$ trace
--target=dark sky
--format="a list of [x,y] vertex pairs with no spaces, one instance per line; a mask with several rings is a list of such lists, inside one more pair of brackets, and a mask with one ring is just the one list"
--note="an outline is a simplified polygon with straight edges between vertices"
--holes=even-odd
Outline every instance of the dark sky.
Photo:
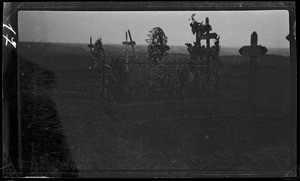
[[220,35],[220,45],[224,47],[241,47],[250,43],[250,36],[253,31],[258,32],[258,44],[271,48],[289,48],[289,43],[285,38],[289,33],[289,22],[288,11],[282,10],[277,10],[267,11],[262,11],[168,11],[143,11],[135,12],[131,11],[123,12],[119,12],[115,11],[111,12],[98,11],[80,12],[70,11],[66,12],[60,11],[19,11],[19,41],[40,41],[44,42],[89,43],[89,37],[92,36],[94,40],[101,36],[104,44],[121,44],[125,39],[125,30],[130,29],[134,41],[138,44],[147,44],[145,40],[149,31],[155,27],[161,27],[168,38],[168,45],[183,45],[188,42],[192,43],[195,38],[191,31],[189,19],[192,13],[196,13],[195,19],[199,22],[205,22],[205,17],[209,17],[212,30]]

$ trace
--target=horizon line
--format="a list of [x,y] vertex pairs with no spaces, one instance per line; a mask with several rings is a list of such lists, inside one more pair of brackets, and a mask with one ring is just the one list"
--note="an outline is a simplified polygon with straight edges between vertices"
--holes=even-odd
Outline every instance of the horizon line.
[[[52,42],[36,41],[19,41],[19,43],[47,43],[62,44],[84,44],[89,45],[89,43],[75,42]],[[290,47],[267,47],[265,48],[270,48],[285,49],[290,49]],[[125,46],[123,44],[111,43],[106,43],[108,44],[103,44],[103,46],[108,45],[121,45]],[[221,49],[222,47],[225,48],[240,48],[242,47],[228,46],[222,46],[221,44]],[[180,45],[169,44],[168,46],[183,46],[185,47],[184,43],[183,45],[178,44]],[[136,44],[136,46],[140,45],[142,46],[146,46],[149,44]],[[245,46],[247,46],[246,44]]]

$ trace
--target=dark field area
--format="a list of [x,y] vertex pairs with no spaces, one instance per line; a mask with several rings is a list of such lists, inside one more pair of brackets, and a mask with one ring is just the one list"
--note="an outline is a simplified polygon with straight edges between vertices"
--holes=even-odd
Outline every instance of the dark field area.
[[[29,43],[20,43],[19,47],[21,86],[22,117],[25,160],[24,164],[29,175],[44,172],[56,173],[73,171],[77,169],[79,177],[97,177],[116,176],[122,172],[151,176],[151,172],[156,172],[160,176],[183,176],[185,172],[192,172],[191,176],[195,175],[224,174],[260,176],[282,176],[286,174],[290,163],[289,143],[290,137],[289,131],[290,95],[290,72],[289,57],[270,54],[258,58],[256,109],[251,107],[248,100],[248,76],[249,59],[236,55],[219,56],[224,66],[220,69],[221,84],[220,89],[216,94],[196,100],[150,101],[143,101],[115,103],[105,103],[101,96],[101,81],[99,69],[89,69],[91,61],[88,48],[81,45],[63,44]],[[105,51],[110,55],[121,56],[124,49],[116,48],[112,46],[104,46]],[[136,48],[138,57],[143,59],[146,55],[146,51],[141,48]],[[168,57],[178,59],[187,58],[187,54],[172,54]]]

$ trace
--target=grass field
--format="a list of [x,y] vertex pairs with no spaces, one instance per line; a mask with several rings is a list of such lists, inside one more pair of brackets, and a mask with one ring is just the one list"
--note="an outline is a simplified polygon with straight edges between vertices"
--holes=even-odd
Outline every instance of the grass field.
[[[41,171],[62,172],[77,168],[80,177],[91,177],[115,175],[122,171],[139,173],[153,171],[165,176],[165,172],[169,172],[167,176],[182,176],[184,171],[202,174],[242,174],[283,176],[288,170],[290,158],[289,148],[290,78],[289,57],[277,55],[266,55],[258,58],[256,109],[251,107],[248,100],[248,76],[249,59],[240,56],[230,55],[219,57],[224,65],[220,71],[221,81],[221,87],[217,94],[197,101],[188,100],[178,101],[144,101],[140,102],[105,104],[101,96],[101,81],[99,70],[95,69],[90,70],[90,56],[87,48],[81,45],[34,43],[20,43],[19,48],[19,61],[28,60],[20,69],[21,81],[24,93],[21,99],[34,102],[24,104],[23,110],[28,109],[28,105],[36,105],[31,110],[31,117],[27,118],[28,111],[22,111],[23,131],[30,135],[26,139],[32,139],[30,133],[44,132],[41,128],[27,128],[34,121],[38,121],[39,125],[52,130],[47,136],[52,138],[40,139],[32,144],[45,144],[50,148],[57,147],[55,152],[61,152],[63,146],[67,151],[59,154],[67,156],[57,157],[67,161],[73,162],[75,166],[59,166],[63,161],[52,161],[49,156],[49,162],[43,162],[47,149],[34,156],[39,164],[27,172],[37,172]],[[53,141],[56,129],[64,138],[58,144]],[[114,55],[122,55],[120,51],[111,46],[104,49]],[[46,121],[50,121],[55,117],[55,124],[46,126]],[[186,57],[186,54],[173,54],[169,57]],[[137,56],[144,57],[146,53],[139,49]],[[41,110],[41,107],[49,107],[49,103],[52,111]]]

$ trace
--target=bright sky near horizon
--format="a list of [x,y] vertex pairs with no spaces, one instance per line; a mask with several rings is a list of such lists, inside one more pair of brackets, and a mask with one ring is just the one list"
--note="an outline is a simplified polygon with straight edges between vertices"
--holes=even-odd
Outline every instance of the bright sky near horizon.
[[125,39],[125,32],[128,28],[131,32],[133,40],[138,44],[147,44],[145,40],[149,31],[155,27],[161,27],[168,38],[168,45],[183,45],[188,42],[191,43],[195,40],[195,35],[192,34],[189,19],[193,13],[196,13],[195,19],[199,22],[205,22],[205,18],[209,16],[209,21],[213,31],[220,35],[220,45],[224,47],[239,47],[250,44],[250,36],[253,31],[256,31],[258,35],[258,44],[271,48],[289,48],[289,42],[285,39],[289,32],[289,15],[287,10],[257,10],[255,11],[20,11],[18,18],[19,22],[18,27],[19,41],[75,43],[89,43],[90,35],[94,40],[101,36],[103,44],[121,44]]

